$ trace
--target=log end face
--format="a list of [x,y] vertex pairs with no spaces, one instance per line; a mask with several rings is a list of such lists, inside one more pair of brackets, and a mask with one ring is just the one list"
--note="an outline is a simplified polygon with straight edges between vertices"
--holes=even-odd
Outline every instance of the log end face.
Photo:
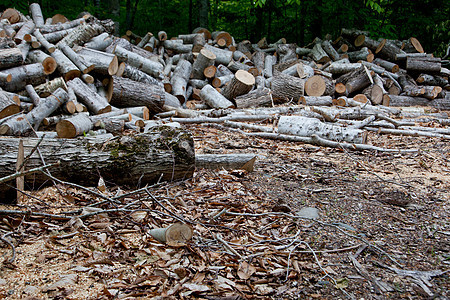
[[60,138],[72,138],[76,137],[76,129],[72,123],[66,120],[61,120],[63,121],[58,122],[56,126],[56,128],[57,136]]
[[46,57],[42,62],[42,64],[44,68],[44,73],[47,75],[54,73],[55,69],[56,71],[57,65],[56,60],[52,57]]
[[12,104],[7,106],[2,110],[0,112],[0,119],[2,119],[9,116],[16,114],[20,112],[20,106],[16,104]]
[[79,70],[72,70],[68,72],[64,75],[64,78],[66,82],[79,77],[81,76],[81,71]]

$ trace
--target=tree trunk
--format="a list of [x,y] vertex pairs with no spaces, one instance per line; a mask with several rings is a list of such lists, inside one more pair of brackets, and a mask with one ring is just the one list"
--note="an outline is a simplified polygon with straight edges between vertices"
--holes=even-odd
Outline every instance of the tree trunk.
[[62,31],[57,31],[45,34],[43,34],[43,36],[49,43],[53,43],[57,42],[61,40],[71,32],[75,30],[74,28],[69,28],[71,29],[60,30]]
[[304,95],[304,88],[305,80],[293,76],[282,74],[278,75],[273,77],[271,84],[272,93],[273,99],[283,102],[287,102],[292,100],[297,103],[300,97]]
[[67,82],[68,87],[72,88],[77,96],[81,101],[81,102],[87,106],[89,110],[95,114],[100,114],[112,111],[111,110],[111,105],[107,101],[107,99],[101,96],[95,92],[79,78],[75,78],[72,80]]
[[[191,135],[185,131],[172,128],[168,129],[159,127],[146,134],[119,137],[112,139],[110,135],[103,137],[75,139],[45,139],[41,141],[37,138],[31,138],[24,141],[25,149],[32,149],[38,142],[45,162],[50,165],[60,161],[60,164],[49,169],[52,175],[62,180],[88,186],[95,186],[98,182],[100,176],[113,185],[125,185],[132,188],[149,184],[162,180],[170,181],[184,179],[192,177],[195,167],[195,158],[193,140]],[[3,166],[0,171],[0,177],[6,176],[15,173],[15,168],[18,144],[19,139],[4,138],[0,140],[0,156]],[[26,182],[38,186],[48,181],[48,177],[39,172],[25,177]],[[27,161],[26,170],[42,166],[42,159],[36,153]],[[0,185],[1,199],[7,199],[5,194],[9,189],[5,183]],[[14,185],[12,180],[9,184]]]
[[116,76],[113,76],[110,84],[112,84],[112,90],[111,105],[119,107],[147,106],[150,111],[154,113],[161,112],[164,104],[165,92],[161,85],[148,84],[134,81],[129,79]]

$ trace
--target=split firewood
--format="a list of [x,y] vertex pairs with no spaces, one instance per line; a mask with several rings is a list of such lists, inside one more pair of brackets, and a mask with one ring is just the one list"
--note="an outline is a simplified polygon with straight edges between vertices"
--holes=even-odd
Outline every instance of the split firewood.
[[[43,159],[50,165],[59,162],[59,164],[51,169],[51,174],[61,180],[65,180],[84,185],[92,185],[97,183],[100,175],[108,182],[112,184],[135,186],[139,182],[142,186],[162,180],[172,181],[191,177],[195,169],[195,162],[193,140],[191,135],[183,130],[172,128],[168,130],[161,126],[145,134],[134,135],[112,138],[111,136],[77,139],[45,139],[41,141],[37,138],[30,138],[23,142],[25,148],[32,148],[39,142]],[[0,173],[0,178],[15,173],[16,155],[11,155],[17,152],[18,139],[0,139],[0,157],[3,163]],[[48,177],[43,172],[24,177],[26,182],[31,181],[38,186],[48,181]],[[27,168],[31,169],[42,165],[41,157],[33,155],[27,162]],[[0,198],[4,199],[4,193],[10,189],[4,182],[0,187],[1,194]],[[14,186],[13,182],[9,183]]]

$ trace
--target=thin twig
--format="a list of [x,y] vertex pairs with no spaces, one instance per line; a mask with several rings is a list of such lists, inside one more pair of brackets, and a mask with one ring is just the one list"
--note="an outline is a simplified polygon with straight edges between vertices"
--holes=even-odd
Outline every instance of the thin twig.
[[15,259],[16,255],[16,253],[15,246],[10,241],[6,239],[7,236],[13,233],[14,232],[9,232],[0,237],[0,241],[1,239],[2,241],[10,246],[12,250],[12,256],[8,261],[9,263],[13,263]]
[[45,174],[44,170],[45,170],[52,167],[57,166],[61,163],[58,160],[58,162],[51,164],[35,168],[22,172],[17,172],[8,176],[6,176],[2,178],[0,178],[0,183],[3,183],[14,179],[18,177],[20,177],[34,173],[39,172],[44,172]]

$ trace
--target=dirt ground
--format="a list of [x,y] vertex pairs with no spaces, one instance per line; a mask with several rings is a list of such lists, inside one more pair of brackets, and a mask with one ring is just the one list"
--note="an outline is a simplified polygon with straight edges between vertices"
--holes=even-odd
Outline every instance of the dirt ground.
[[[238,133],[226,132],[204,126],[190,125],[198,153],[253,153],[257,156],[254,171],[249,173],[239,170],[197,170],[193,178],[184,181],[157,185],[121,198],[116,202],[108,202],[86,191],[66,186],[50,187],[34,193],[35,199],[28,198],[17,206],[0,205],[0,210],[31,210],[56,215],[62,212],[74,211],[73,216],[99,210],[98,215],[60,220],[46,216],[2,215],[0,253],[0,298],[13,299],[339,299],[450,299],[450,142],[434,138],[406,137],[370,134],[368,143],[389,148],[420,149],[416,154],[390,154],[370,152],[353,152],[298,143],[249,138]],[[184,222],[193,227],[193,238],[184,245],[170,246],[157,241],[149,235],[149,229],[168,226],[178,221]],[[117,195],[118,189],[108,185],[107,195],[112,198]],[[14,245],[15,257],[11,263],[12,249],[4,240]]]

